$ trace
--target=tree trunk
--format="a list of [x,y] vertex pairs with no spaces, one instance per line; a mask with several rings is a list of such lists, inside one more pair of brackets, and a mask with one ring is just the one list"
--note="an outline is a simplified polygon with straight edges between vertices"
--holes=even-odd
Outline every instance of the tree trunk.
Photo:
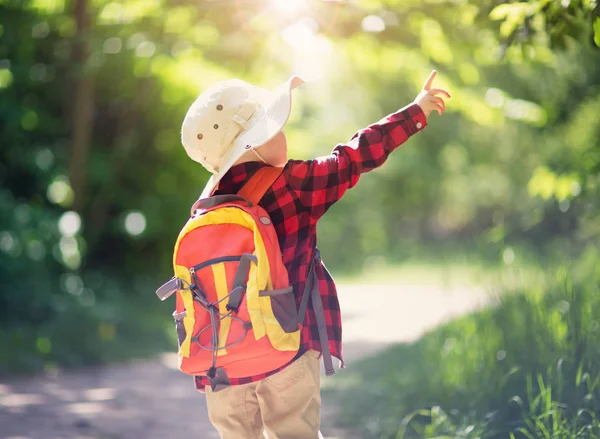
[[90,52],[88,40],[89,36],[90,22],[87,0],[74,0],[74,14],[77,30],[76,37],[73,47],[73,63],[75,70],[73,102],[72,147],[69,169],[70,181],[74,194],[74,210],[81,214],[83,209],[85,198],[86,169],[93,131],[94,79],[88,67]]

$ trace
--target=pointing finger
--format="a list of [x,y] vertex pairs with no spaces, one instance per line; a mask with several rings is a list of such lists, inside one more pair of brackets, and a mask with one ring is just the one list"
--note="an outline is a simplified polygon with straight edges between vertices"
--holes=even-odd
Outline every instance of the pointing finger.
[[432,70],[423,87],[424,90],[430,90],[431,88],[432,83],[437,73],[435,70]]

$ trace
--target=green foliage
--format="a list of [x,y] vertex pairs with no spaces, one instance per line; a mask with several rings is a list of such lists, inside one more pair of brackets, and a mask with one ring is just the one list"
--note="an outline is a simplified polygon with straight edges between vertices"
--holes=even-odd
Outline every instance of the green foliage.
[[542,41],[554,47],[564,48],[570,38],[579,40],[583,38],[591,40],[594,35],[589,33],[590,25],[598,14],[598,6],[595,2],[584,0],[555,1],[551,0],[537,0],[526,2],[503,3],[495,7],[489,14],[489,19],[502,21],[500,28],[500,35],[508,41],[520,41],[526,43],[536,41]]
[[[600,233],[600,127],[593,122],[600,110],[600,53],[592,43],[598,34],[597,3],[582,0],[517,3],[472,1],[440,7],[439,1],[323,2],[308,1],[306,9],[292,14],[267,5],[267,1],[234,2],[129,1],[0,0],[0,220],[0,331],[17,352],[34,352],[31,364],[42,364],[39,358],[69,363],[67,350],[97,361],[100,357],[64,337],[59,323],[83,315],[82,339],[97,340],[99,327],[115,326],[115,344],[128,337],[120,329],[126,312],[144,302],[149,310],[133,315],[140,323],[149,320],[160,335],[170,315],[151,293],[171,272],[171,249],[177,233],[209,174],[187,158],[179,141],[179,128],[186,110],[199,91],[218,80],[236,76],[270,88],[293,71],[313,80],[299,91],[287,132],[291,156],[303,158],[325,154],[361,127],[410,102],[433,66],[440,72],[439,83],[454,93],[443,118],[431,117],[429,128],[392,156],[383,168],[366,177],[319,223],[320,247],[329,267],[339,273],[369,266],[368,256],[403,262],[423,248],[432,249],[458,242],[498,261],[507,246],[529,248],[541,254],[568,256],[584,245],[597,244]],[[161,337],[141,337],[140,344],[161,346]],[[86,7],[90,25],[73,10],[76,3]],[[145,318],[154,308],[162,310],[164,318]],[[93,108],[89,121],[78,108]],[[104,306],[121,312],[97,313]]]
[[363,438],[505,438],[512,434],[514,438],[593,438],[600,434],[600,354],[597,316],[600,311],[598,249],[590,248],[576,265],[550,270],[547,283],[502,294],[497,305],[450,323],[429,333],[413,344],[396,346],[375,357],[361,361],[354,371],[339,377],[342,420],[352,426],[361,428]]

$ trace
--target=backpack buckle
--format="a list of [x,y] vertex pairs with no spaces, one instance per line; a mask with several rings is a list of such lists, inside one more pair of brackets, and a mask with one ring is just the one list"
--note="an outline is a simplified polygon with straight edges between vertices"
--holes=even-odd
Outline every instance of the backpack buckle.
[[178,290],[181,289],[182,285],[180,278],[173,277],[171,279],[156,290],[157,295],[161,301],[164,301]]

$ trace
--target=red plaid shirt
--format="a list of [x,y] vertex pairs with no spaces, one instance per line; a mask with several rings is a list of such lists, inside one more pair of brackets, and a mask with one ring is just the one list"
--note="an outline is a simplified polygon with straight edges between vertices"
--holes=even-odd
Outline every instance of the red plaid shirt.
[[[339,200],[348,189],[356,185],[361,174],[381,166],[390,154],[411,136],[427,126],[426,117],[418,105],[413,104],[356,133],[348,144],[337,145],[331,155],[307,161],[289,160],[280,176],[258,204],[268,212],[276,230],[284,262],[299,304],[306,281],[309,267],[317,242],[317,222],[335,202]],[[342,326],[340,308],[334,281],[322,264],[317,264],[316,269],[323,305],[331,354],[340,360],[340,366],[344,367],[342,356]],[[252,174],[266,164],[259,162],[246,162],[233,167],[221,180],[217,194],[237,193]],[[301,353],[312,349],[322,352],[315,316],[310,299],[301,336]],[[231,380],[232,385],[244,384],[260,380],[283,369],[283,367],[263,375]],[[201,392],[208,383],[207,377],[195,377],[196,386]]]

